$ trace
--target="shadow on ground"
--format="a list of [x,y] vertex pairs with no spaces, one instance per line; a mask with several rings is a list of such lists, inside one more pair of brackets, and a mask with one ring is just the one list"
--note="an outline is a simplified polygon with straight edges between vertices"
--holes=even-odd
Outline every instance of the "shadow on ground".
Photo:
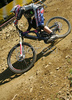
[[[12,72],[8,67],[6,70],[5,70],[1,73],[0,74],[0,85],[7,83],[13,79],[18,77],[22,74],[16,74]],[[56,49],[56,46],[54,46],[62,40],[62,39],[54,43],[52,43],[47,47],[42,50],[38,55],[37,53],[37,57],[36,62],[42,57],[44,56],[45,57],[49,55],[51,53]],[[17,63],[16,61],[15,66]]]

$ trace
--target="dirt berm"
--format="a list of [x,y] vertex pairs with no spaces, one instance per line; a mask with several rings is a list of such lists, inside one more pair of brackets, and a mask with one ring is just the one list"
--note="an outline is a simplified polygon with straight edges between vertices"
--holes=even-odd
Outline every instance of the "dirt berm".
[[[25,73],[24,73],[21,75],[17,75],[11,72],[8,67],[7,62],[7,56],[11,48],[18,43],[19,43],[19,37],[15,28],[12,22],[12,24],[7,25],[1,32],[0,30],[0,100],[72,100],[72,88],[70,85],[70,81],[68,78],[69,76],[72,77],[70,73],[70,69],[72,69],[72,33],[71,33],[66,37],[59,42],[53,47],[57,48],[53,51],[52,52],[48,52],[44,55],[41,54],[41,52],[44,48],[48,46],[50,44],[46,44],[42,41],[33,40],[25,39],[25,42],[27,42],[31,44],[36,50],[37,56],[37,60],[34,65],[30,70]],[[72,0],[47,0],[43,2],[49,7],[45,8],[44,16],[45,18],[45,22],[52,17],[56,16],[60,16],[64,17],[69,20],[69,21],[72,26]],[[19,25],[21,29],[25,31],[27,27],[27,23],[25,18],[23,18],[19,21]]]

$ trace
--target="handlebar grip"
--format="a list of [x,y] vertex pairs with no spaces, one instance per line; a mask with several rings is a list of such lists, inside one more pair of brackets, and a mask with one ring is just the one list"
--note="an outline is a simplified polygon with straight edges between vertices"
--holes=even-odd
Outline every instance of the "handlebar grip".
[[17,25],[16,24],[16,28],[19,32],[20,33],[21,33],[22,35],[23,31],[19,29]]
[[15,26],[17,30],[20,30],[17,25]]
[[15,26],[18,31],[21,31],[18,27],[17,25]]

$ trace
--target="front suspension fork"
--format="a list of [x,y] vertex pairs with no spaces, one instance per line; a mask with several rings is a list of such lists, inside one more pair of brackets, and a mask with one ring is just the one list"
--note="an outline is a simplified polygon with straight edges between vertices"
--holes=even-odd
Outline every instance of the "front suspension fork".
[[23,56],[22,47],[23,38],[24,37],[20,36],[20,56],[22,57]]

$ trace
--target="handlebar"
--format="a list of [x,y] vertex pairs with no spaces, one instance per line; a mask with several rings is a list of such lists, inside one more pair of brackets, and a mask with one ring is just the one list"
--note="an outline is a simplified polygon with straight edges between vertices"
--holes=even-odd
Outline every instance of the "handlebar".
[[18,31],[20,31],[20,30],[17,25],[15,26]]

